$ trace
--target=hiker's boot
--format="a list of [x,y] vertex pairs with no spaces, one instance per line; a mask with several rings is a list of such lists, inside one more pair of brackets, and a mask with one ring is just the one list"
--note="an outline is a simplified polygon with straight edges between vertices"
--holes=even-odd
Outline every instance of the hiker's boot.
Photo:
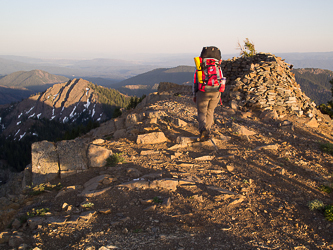
[[201,142],[205,141],[209,139],[209,132],[207,130],[203,130],[200,134],[200,137],[199,138]]
[[213,139],[213,135],[211,131],[209,129],[207,132],[207,139]]

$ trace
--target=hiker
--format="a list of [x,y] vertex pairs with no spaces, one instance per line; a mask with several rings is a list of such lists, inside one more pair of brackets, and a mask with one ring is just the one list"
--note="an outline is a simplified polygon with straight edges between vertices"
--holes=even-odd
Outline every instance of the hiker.
[[193,88],[193,100],[196,104],[197,107],[200,137],[200,141],[204,141],[209,139],[212,137],[211,133],[211,129],[214,122],[214,111],[220,99],[220,92],[223,92],[225,88],[225,79],[223,76],[222,71],[220,66],[221,62],[221,52],[217,47],[212,46],[208,47],[203,47],[200,57],[195,57],[196,70],[194,75]]

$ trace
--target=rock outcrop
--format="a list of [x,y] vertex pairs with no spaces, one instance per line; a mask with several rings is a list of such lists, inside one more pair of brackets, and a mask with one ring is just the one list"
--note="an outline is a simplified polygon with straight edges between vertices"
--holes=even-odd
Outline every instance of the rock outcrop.
[[90,140],[77,138],[79,139],[65,141],[61,141],[57,143],[53,143],[46,141],[37,142],[32,144],[32,167],[27,169],[24,176],[28,176],[32,175],[32,178],[25,178],[24,186],[37,185],[51,181],[57,178],[63,178],[66,176],[73,175],[92,168],[100,168],[106,166],[106,160],[112,155],[112,151],[99,145],[105,141],[103,140],[97,140],[90,142]]
[[309,117],[320,116],[316,108],[316,104],[309,99],[301,90],[295,79],[294,75],[290,70],[292,66],[280,58],[268,53],[259,53],[252,57],[240,58],[234,58],[223,62],[222,67],[224,74],[227,78],[227,84],[225,93],[223,93],[223,99],[226,103],[233,101],[240,109],[247,110],[251,109],[266,110],[275,110],[281,118],[287,114],[295,114],[299,116],[304,114]]

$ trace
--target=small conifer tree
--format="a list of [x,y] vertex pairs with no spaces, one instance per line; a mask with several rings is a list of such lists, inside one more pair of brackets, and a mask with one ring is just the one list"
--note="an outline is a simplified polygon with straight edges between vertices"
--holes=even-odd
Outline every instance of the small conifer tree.
[[[327,114],[332,118],[333,118],[333,99],[332,100],[327,102],[327,104],[323,104],[319,105],[319,109],[322,113]],[[333,97],[333,79],[330,80],[332,96]]]
[[238,41],[238,49],[240,49],[241,53],[240,51],[240,56],[247,57],[251,57],[255,55],[256,53],[255,47],[253,42],[250,42],[250,41],[247,37],[244,41],[244,46],[242,46]]

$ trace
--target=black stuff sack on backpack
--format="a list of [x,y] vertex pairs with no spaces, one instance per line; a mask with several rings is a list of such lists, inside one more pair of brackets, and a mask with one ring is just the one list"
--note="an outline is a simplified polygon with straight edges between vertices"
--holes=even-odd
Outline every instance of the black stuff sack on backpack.
[[203,47],[200,57],[204,59],[205,58],[214,58],[218,60],[221,60],[221,52],[217,47],[213,46],[208,46],[210,47]]

